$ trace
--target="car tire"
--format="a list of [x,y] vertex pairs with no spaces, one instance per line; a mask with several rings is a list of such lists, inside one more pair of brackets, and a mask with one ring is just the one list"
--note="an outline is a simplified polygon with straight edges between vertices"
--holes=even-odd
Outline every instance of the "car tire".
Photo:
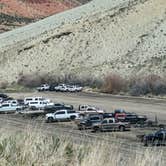
[[158,139],[154,139],[153,142],[153,146],[159,146],[159,140]]
[[37,110],[38,109],[34,106],[29,107],[33,110]]
[[78,128],[80,130],[86,130],[86,126],[84,125],[79,125]]
[[99,127],[94,127],[93,130],[93,132],[98,132],[99,131]]
[[47,120],[47,123],[49,123],[53,122],[53,118],[51,117],[50,116]]
[[21,111],[21,108],[17,108],[16,111]]
[[70,120],[75,120],[76,116],[74,115],[72,116],[70,116]]
[[83,127],[79,125],[78,128],[78,130],[83,130]]
[[148,146],[146,147],[150,146],[150,147],[154,146],[153,140],[147,140],[144,144],[144,146]]
[[148,141],[144,141],[143,144],[145,147],[148,147],[149,143],[148,145]]
[[125,126],[120,126],[119,129],[119,131],[123,132],[124,130],[125,132]]
[[160,129],[165,127],[165,125],[163,124],[159,124],[159,127]]

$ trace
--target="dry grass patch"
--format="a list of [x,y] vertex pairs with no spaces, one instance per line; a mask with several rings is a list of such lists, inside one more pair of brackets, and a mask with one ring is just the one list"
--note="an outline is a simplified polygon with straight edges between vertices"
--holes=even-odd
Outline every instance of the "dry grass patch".
[[69,137],[61,136],[47,136],[43,134],[37,130],[33,129],[29,129],[22,132],[17,132],[1,131],[0,140],[0,161],[1,165],[30,166],[54,166],[52,165],[61,166],[103,166],[146,166],[164,166],[163,151],[154,151],[150,149],[142,150],[139,151],[130,149],[121,149],[121,145],[110,144],[103,142],[99,141],[95,141],[91,143],[87,143],[87,140],[81,142],[73,141]]

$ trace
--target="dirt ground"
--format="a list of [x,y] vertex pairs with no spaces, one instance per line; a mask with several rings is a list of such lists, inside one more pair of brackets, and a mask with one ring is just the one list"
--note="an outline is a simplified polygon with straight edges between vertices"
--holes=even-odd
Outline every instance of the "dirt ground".
[[154,119],[157,114],[157,117],[160,123],[166,123],[166,109],[165,111],[166,106],[166,102],[165,100],[153,99],[146,99],[123,97],[118,97],[109,95],[99,94],[76,93],[67,93],[47,92],[36,92],[32,93],[10,93],[9,95],[16,98],[23,98],[29,96],[42,96],[46,98],[48,98],[55,102],[63,102],[67,104],[73,104],[76,110],[80,104],[87,104],[94,105],[103,109],[108,112],[113,112],[115,108],[116,109],[120,109],[118,108],[124,109],[128,112],[133,112],[141,114],[146,115],[151,119],[154,120]]
[[[121,152],[129,156],[130,156],[130,153],[138,153],[141,155],[143,155],[146,149],[140,141],[136,135],[141,135],[146,133],[150,133],[157,130],[157,128],[131,128],[131,131],[121,132],[112,132],[92,133],[91,130],[81,131],[78,130],[74,122],[70,122],[46,123],[45,122],[44,118],[39,117],[34,119],[22,117],[22,115],[14,114],[0,114],[0,128],[13,132],[14,131],[23,131],[32,128],[43,133],[47,135],[52,135],[65,136],[73,140],[77,143],[85,142],[89,143],[93,142],[97,140],[108,142],[119,145],[119,143],[121,148]],[[154,116],[157,115],[159,122],[166,123],[166,114],[165,107],[166,105],[165,100],[145,99],[122,97],[100,94],[75,93],[71,94],[71,93],[44,92],[43,92],[35,92],[31,93],[10,93],[7,95],[17,98],[23,98],[29,96],[42,96],[50,99],[55,102],[63,102],[67,104],[73,104],[76,110],[79,104],[88,104],[95,105],[99,107],[104,108],[106,111],[111,112],[116,108],[122,108],[128,111],[134,112],[147,115],[149,118],[154,119]],[[166,147],[157,147],[159,150],[164,149],[164,151]]]

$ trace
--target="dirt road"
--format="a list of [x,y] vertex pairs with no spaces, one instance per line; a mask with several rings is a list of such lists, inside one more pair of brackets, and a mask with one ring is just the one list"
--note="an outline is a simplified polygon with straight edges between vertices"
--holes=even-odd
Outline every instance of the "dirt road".
[[104,109],[108,112],[112,112],[115,109],[121,108],[124,109],[129,112],[133,112],[147,115],[149,118],[154,119],[155,115],[157,115],[158,119],[161,123],[166,123],[166,100],[144,99],[137,98],[119,97],[107,95],[96,94],[76,93],[70,94],[72,93],[67,93],[47,92],[35,92],[33,93],[10,93],[9,95],[14,97],[17,98],[23,98],[29,96],[42,96],[50,99],[55,102],[63,102],[69,104],[73,104],[75,108],[78,108],[79,104],[87,104],[94,105],[100,107]]

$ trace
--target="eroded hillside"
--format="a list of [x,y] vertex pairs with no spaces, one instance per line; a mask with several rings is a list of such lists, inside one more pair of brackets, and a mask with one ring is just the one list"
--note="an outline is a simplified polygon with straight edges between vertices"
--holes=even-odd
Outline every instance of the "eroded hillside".
[[42,0],[0,0],[0,33],[2,33],[6,31],[9,31],[18,27],[23,26],[36,21],[44,18],[57,13],[62,12],[69,9],[79,6],[89,1],[89,0]]
[[[128,77],[130,75],[154,73],[164,75],[166,67],[166,0],[135,0],[131,1],[127,0],[123,1],[99,0],[93,0],[91,3],[77,9],[72,10],[56,17],[52,17],[35,25],[16,31],[12,31],[12,33],[1,35],[0,39],[3,39],[3,43],[0,42],[1,51],[0,62],[0,74],[1,78],[10,81],[16,81],[20,74],[39,73],[39,74],[60,75],[66,73],[74,73],[78,75],[98,76],[99,77],[108,72],[117,72]],[[50,23],[51,19],[55,21],[57,19],[56,26],[51,24],[50,29],[43,23]],[[31,28],[33,31],[27,35]],[[95,8],[92,13],[92,6]],[[62,18],[60,24],[58,21]],[[84,12],[85,16],[81,16]],[[36,30],[38,26],[38,31]]]

